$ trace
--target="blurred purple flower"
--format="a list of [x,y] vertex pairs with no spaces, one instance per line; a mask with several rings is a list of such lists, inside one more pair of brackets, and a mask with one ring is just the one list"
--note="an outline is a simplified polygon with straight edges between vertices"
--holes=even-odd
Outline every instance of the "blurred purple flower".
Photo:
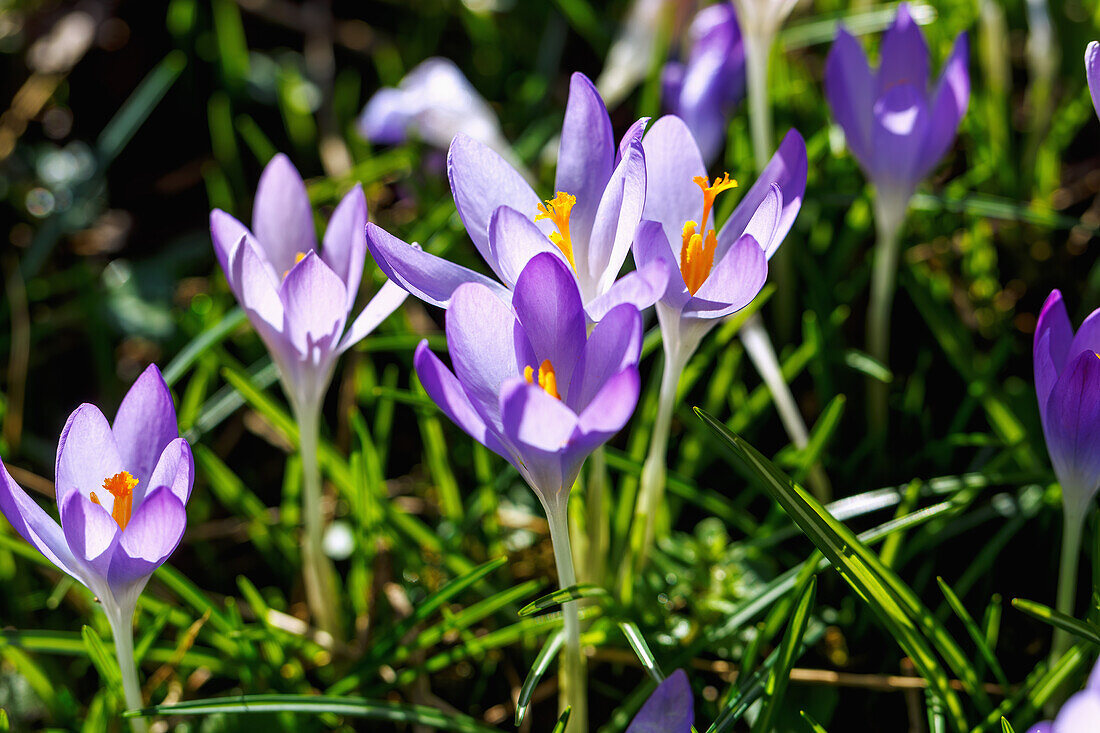
[[625,733],[690,733],[694,721],[693,698],[689,682],[684,671],[678,668],[659,685],[642,707]]
[[666,108],[684,120],[695,137],[705,162],[709,164],[715,160],[725,141],[728,118],[733,107],[742,99],[745,89],[745,51],[734,7],[727,1],[703,8],[695,17],[689,30],[689,52],[687,62],[669,61],[663,72],[663,96]]
[[1092,41],[1087,46],[1085,53],[1085,60],[1086,72],[1090,93],[1096,113],[1100,117],[1100,42]]
[[1061,708],[1054,721],[1044,721],[1031,727],[1027,733],[1094,733],[1100,729],[1100,661],[1094,667],[1085,688],[1071,697]]
[[825,78],[826,95],[834,117],[844,131],[848,146],[868,177],[878,187],[880,197],[888,199],[903,212],[916,186],[937,164],[953,143],[959,123],[967,108],[970,90],[968,71],[968,44],[965,32],[959,35],[934,87],[930,87],[928,47],[906,4],[901,4],[893,24],[882,39],[880,68],[874,74],[858,41],[842,25],[827,58]]
[[1033,350],[1035,383],[1042,423],[1049,455],[1062,488],[1066,514],[1080,516],[1085,513],[1100,484],[1100,332],[1100,310],[1092,311],[1075,335],[1060,292],[1055,289],[1047,299],[1039,316],[1035,333]]
[[[450,183],[459,214],[478,251],[507,288],[513,288],[521,271],[534,256],[545,251],[565,264],[580,292],[589,321],[597,322],[620,303],[630,303],[641,309],[653,304],[664,291],[668,275],[664,264],[642,268],[617,279],[626,258],[645,203],[646,169],[640,140],[646,119],[635,121],[616,147],[608,113],[595,87],[583,74],[573,74],[561,138],[556,178],[556,197],[542,202],[523,177],[502,158],[480,142],[461,134],[453,140],[449,154]],[[471,281],[482,284],[507,300],[508,290],[487,277],[411,246],[372,225],[368,227],[367,242],[378,264],[391,279],[422,300],[446,309],[457,286]]]
[[457,134],[462,133],[502,153],[511,149],[503,137],[497,116],[452,60],[433,56],[409,71],[396,88],[388,87],[379,90],[371,97],[360,116],[357,126],[362,135],[373,143],[398,144],[406,141],[412,135],[433,146],[446,149]]
[[60,569],[90,589],[100,599],[117,634],[119,622],[129,624],[138,597],[152,574],[178,546],[186,525],[186,505],[193,485],[194,467],[190,445],[178,435],[176,416],[170,392],[156,366],[149,366],[135,382],[120,405],[112,426],[96,406],[84,403],[71,414],[60,437],[57,452],[55,486],[60,525],[17,485],[0,460],[0,509],[17,532]]
[[316,404],[325,394],[337,357],[367,335],[403,302],[407,292],[387,281],[345,332],[345,327],[358,292],[366,256],[365,229],[368,215],[364,194],[358,185],[345,196],[334,212],[323,239],[323,248],[318,251],[312,210],[302,178],[286,156],[279,154],[266,166],[257,188],[251,231],[232,216],[216,208],[210,215],[211,233],[217,257],[233,291],[278,366],[288,396],[299,409]]
[[585,457],[623,427],[633,412],[639,393],[638,361],[643,333],[640,312],[628,303],[613,308],[588,334],[581,296],[567,264],[550,253],[535,254],[517,278],[510,305],[482,283],[464,283],[454,291],[446,317],[446,335],[453,372],[422,342],[416,350],[414,365],[426,391],[447,416],[472,437],[513,464],[542,501],[549,515],[562,510]]

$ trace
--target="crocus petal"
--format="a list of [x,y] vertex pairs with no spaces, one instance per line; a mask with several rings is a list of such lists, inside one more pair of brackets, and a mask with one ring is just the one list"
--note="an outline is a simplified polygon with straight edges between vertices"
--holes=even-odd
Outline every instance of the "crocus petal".
[[597,208],[604,190],[612,173],[616,152],[611,122],[603,101],[592,82],[583,74],[576,72],[571,76],[570,91],[561,133],[555,185],[557,191],[562,191],[577,197],[570,216],[570,228],[573,238],[579,242],[587,242],[592,230]]
[[213,209],[210,215],[210,225],[212,239],[216,255],[223,272],[226,276],[234,293],[238,292],[237,284],[233,280],[230,264],[234,250],[243,237],[250,239],[253,245],[258,247],[258,244],[250,231],[234,217],[219,209]]
[[400,144],[406,140],[408,127],[412,119],[405,91],[388,87],[378,90],[370,99],[358,119],[357,128],[366,139],[377,144],[390,145]]
[[1076,355],[1083,351],[1091,351],[1100,354],[1100,308],[1089,314],[1078,329],[1071,342],[1067,354]]
[[629,148],[633,143],[641,141],[646,127],[650,121],[650,117],[642,117],[635,121],[627,130],[621,138],[617,154],[616,166],[621,159],[627,155]]
[[437,307],[448,308],[454,291],[463,283],[477,283],[491,290],[505,301],[511,300],[509,291],[494,280],[450,261],[423,251],[419,246],[407,244],[372,223],[366,227],[367,243],[373,258],[388,278],[421,300]]
[[726,316],[746,306],[756,297],[766,280],[767,272],[767,261],[763,252],[751,234],[742,236],[716,265],[702,285],[684,307],[683,315],[687,317],[714,318]]
[[637,368],[632,365],[607,379],[599,391],[583,410],[579,417],[577,430],[570,442],[572,452],[586,455],[599,446],[603,444],[621,430],[634,412],[640,391],[640,379]]
[[509,287],[514,287],[523,269],[535,255],[545,252],[550,253],[565,262],[565,256],[529,217],[507,206],[500,206],[492,215],[489,225],[489,243],[494,258],[498,265],[501,278]]
[[114,551],[119,539],[119,526],[104,507],[94,503],[82,493],[71,492],[60,507],[61,525],[68,545],[75,557],[85,563],[91,571],[100,577],[106,577]]
[[669,242],[680,242],[683,224],[689,220],[698,221],[702,214],[702,196],[699,186],[692,181],[694,177],[707,175],[700,152],[688,127],[680,118],[669,115],[660,118],[652,125],[643,139],[646,171],[647,187],[643,218],[661,223]]
[[1043,334],[1049,333],[1048,352],[1058,373],[1063,370],[1069,357],[1071,344],[1074,339],[1074,333],[1061,292],[1056,289],[1051,291],[1044,303],[1037,320],[1034,341],[1036,349]]
[[486,447],[511,461],[511,457],[494,432],[490,430],[470,400],[465,390],[455,376],[428,347],[427,339],[417,346],[414,357],[414,365],[420,380],[429,397],[452,421],[473,438]]
[[1066,508],[1081,511],[1094,495],[1100,481],[1100,452],[1094,448],[1100,443],[1100,358],[1093,351],[1085,351],[1073,357],[1052,388],[1045,412],[1044,431],[1050,456],[1063,491]]
[[921,157],[923,143],[930,121],[927,99],[922,89],[906,83],[898,83],[883,94],[874,105],[872,138],[875,154],[874,168],[871,174],[877,186],[894,193],[912,190],[921,177],[924,162]]
[[1100,722],[1100,696],[1093,691],[1087,690],[1075,694],[1063,705],[1056,718],[1052,729],[1053,733],[1088,733],[1096,730]]
[[[773,186],[778,186],[782,208],[774,227],[766,239],[757,239],[770,259],[789,231],[800,209],[806,183],[808,164],[804,140],[797,130],[788,131],[776,152],[719,232],[715,256],[716,260],[747,231],[761,238],[763,235],[749,229],[749,224],[760,207],[766,203],[773,194]],[[678,232],[675,238],[670,238],[671,242],[681,241]]]
[[619,278],[605,293],[586,303],[585,308],[589,321],[595,323],[601,321],[614,308],[622,304],[629,304],[640,310],[648,308],[661,299],[667,289],[672,266],[665,259],[657,259]]
[[176,438],[165,447],[148,482],[144,488],[140,483],[134,489],[133,507],[139,508],[147,492],[165,486],[185,505],[188,500],[194,483],[194,464],[192,451],[187,441],[182,438]]
[[1034,347],[1034,379],[1041,420],[1046,421],[1046,409],[1051,391],[1060,373],[1056,367],[1050,352],[1051,333],[1047,332],[1038,337]]
[[500,397],[500,409],[505,437],[516,447],[524,470],[536,491],[545,499],[570,488],[573,476],[567,476],[563,469],[562,454],[577,426],[578,416],[561,401],[548,394],[537,385],[526,383],[519,377],[505,385]]
[[149,577],[168,557],[176,548],[183,536],[186,525],[186,506],[169,487],[161,487],[151,492],[141,506],[137,508],[125,530],[119,535],[117,548],[113,554],[107,577],[112,587],[138,582]]
[[679,310],[690,296],[679,266],[679,257],[673,250],[662,226],[657,222],[643,220],[640,224],[635,236],[633,247],[635,261],[640,269],[645,269],[655,262],[665,261],[668,274],[668,283],[661,300],[675,310]]
[[346,311],[350,311],[354,304],[359,288],[366,254],[365,231],[367,220],[367,204],[361,187],[358,183],[354,188],[345,195],[335,210],[324,234],[321,258],[345,284],[347,299]]
[[344,335],[338,347],[341,353],[353,346],[375,330],[381,323],[401,305],[408,296],[408,292],[392,281],[387,280],[367,304]]
[[1085,57],[1086,74],[1090,91],[1090,95],[1093,101],[1094,108],[1098,116],[1100,116],[1100,43],[1093,41],[1086,46]]
[[570,408],[579,413],[585,410],[610,378],[629,366],[636,365],[639,359],[642,341],[642,319],[638,309],[628,304],[621,304],[613,309],[593,328],[578,362],[573,383],[571,383],[567,403]]
[[300,354],[309,362],[316,365],[335,350],[339,338],[343,331],[347,314],[346,305],[346,292],[343,282],[321,259],[315,252],[311,252],[289,272],[280,289],[280,299],[284,305],[284,331]]
[[156,365],[149,365],[132,385],[117,411],[112,430],[123,465],[139,482],[135,490],[144,492],[158,460],[167,445],[179,436],[175,410],[169,389]]
[[236,284],[236,293],[239,301],[253,325],[269,344],[275,343],[283,325],[284,315],[284,307],[278,295],[279,281],[264,261],[258,249],[249,238],[242,238],[234,250],[230,264],[230,282]]
[[626,155],[616,168],[604,191],[597,210],[585,262],[581,262],[581,254],[577,254],[577,268],[587,268],[589,278],[582,278],[582,282],[596,282],[594,293],[585,293],[586,299],[609,289],[621,269],[629,250],[641,216],[646,197],[646,176],[644,155],[640,141],[630,146]]
[[304,183],[296,168],[284,154],[277,154],[266,166],[261,176],[255,197],[252,229],[265,253],[266,258],[279,273],[288,271],[294,266],[296,255],[316,250],[317,246],[312,211]]
[[524,365],[531,364],[534,360],[530,346],[518,325],[512,308],[499,299],[493,292],[478,284],[466,284],[456,289],[446,316],[446,334],[449,352],[456,376],[465,389],[472,403],[492,429],[500,431],[499,398],[501,387],[506,381],[522,374]]
[[922,33],[910,14],[907,4],[903,3],[898,8],[896,19],[884,35],[881,46],[881,62],[876,81],[877,92],[876,96],[881,96],[894,86],[908,84],[923,92],[929,86],[929,51]]
[[[752,235],[764,251],[767,259],[778,249],[780,242],[775,237],[782,213],[782,194],[779,186],[773,183],[759,205],[745,228],[744,234]],[[716,257],[721,256],[720,250],[716,250]]]
[[[523,177],[498,154],[486,145],[460,133],[452,141],[448,155],[448,176],[458,212],[469,235],[482,256],[498,276],[501,276],[488,244],[488,225],[491,215],[499,206],[506,205],[534,218],[540,200]],[[552,225],[544,220],[544,232],[548,234],[553,230]]]
[[44,511],[12,478],[0,459],[0,509],[14,529],[52,563],[60,569],[84,584],[82,564],[74,556],[59,524]]
[[871,155],[872,106],[874,98],[874,84],[871,71],[862,46],[842,25],[827,57],[825,73],[825,93],[833,116],[844,131],[848,147],[854,156],[865,168],[869,166]]
[[628,728],[626,733],[689,733],[694,721],[693,698],[689,682],[683,670],[677,669],[659,685],[643,706]]
[[1037,723],[1028,729],[1027,733],[1053,733],[1053,721],[1048,720]]
[[952,51],[946,63],[939,83],[933,97],[928,132],[925,139],[921,156],[924,162],[920,169],[923,175],[932,170],[950,147],[955,138],[958,125],[967,108],[970,90],[969,74],[967,69],[968,59],[968,48],[967,35],[963,32],[956,40]]
[[570,268],[551,254],[543,253],[532,258],[517,280],[513,296],[513,306],[517,317],[525,331],[533,349],[534,362],[528,365],[537,370],[543,360],[550,360],[555,371],[559,391],[563,396],[567,394],[573,371],[586,341],[586,318],[579,290]]
[[122,462],[112,430],[103,414],[96,406],[86,403],[79,406],[70,416],[60,436],[55,467],[55,482],[58,505],[63,507],[74,492],[89,498],[92,491],[97,491],[101,502],[110,503],[110,496],[103,488],[103,481],[128,468]]

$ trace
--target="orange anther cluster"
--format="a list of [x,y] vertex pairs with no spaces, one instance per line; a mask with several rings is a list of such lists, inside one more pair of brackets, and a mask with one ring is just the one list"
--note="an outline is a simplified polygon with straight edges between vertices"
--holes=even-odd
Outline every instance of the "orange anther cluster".
[[722,177],[714,179],[711,184],[704,176],[697,176],[692,179],[701,189],[703,194],[703,215],[700,224],[693,221],[686,222],[683,227],[680,266],[684,281],[690,293],[694,295],[706,280],[712,268],[716,246],[716,234],[714,228],[706,229],[716,196],[720,193],[737,186],[737,181],[729,177],[728,173],[724,173]]
[[559,231],[549,234],[550,239],[566,257],[572,267],[576,271],[576,266],[570,237],[569,222],[571,211],[576,202],[576,197],[570,194],[559,191],[554,198],[538,204],[535,220],[549,219]]
[[[549,359],[546,359],[540,364],[537,375],[537,385],[541,388],[548,394],[556,399],[561,399],[560,395],[557,390],[556,377],[553,367]],[[533,384],[536,382],[536,377],[535,370],[530,366],[526,366],[524,370],[524,377],[527,382]]]
[[[138,480],[125,470],[103,480],[103,487],[114,497],[114,501],[111,516],[124,531],[131,518],[133,497],[133,488],[138,484]],[[90,498],[94,504],[102,505],[95,492],[91,492]]]

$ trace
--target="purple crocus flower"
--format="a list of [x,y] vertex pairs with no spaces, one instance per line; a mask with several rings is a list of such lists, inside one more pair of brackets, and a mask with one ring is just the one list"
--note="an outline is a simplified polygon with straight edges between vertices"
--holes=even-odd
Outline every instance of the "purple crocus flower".
[[407,292],[387,281],[344,332],[360,286],[366,254],[364,232],[367,220],[366,201],[360,185],[348,192],[335,210],[324,236],[322,250],[318,250],[312,210],[302,178],[286,156],[279,154],[268,163],[261,177],[255,199],[252,231],[226,212],[215,209],[209,218],[216,255],[233,291],[278,366],[287,395],[300,409],[316,403],[325,395],[337,357],[367,335],[403,302]]
[[1100,729],[1100,661],[1093,668],[1085,688],[1075,694],[1062,706],[1054,720],[1041,722],[1031,727],[1027,733],[1093,733]]
[[880,68],[873,73],[858,41],[842,25],[827,58],[825,77],[826,95],[834,117],[844,131],[849,149],[878,189],[880,198],[888,199],[903,213],[916,186],[934,168],[953,143],[958,125],[967,108],[970,90],[968,71],[968,44],[965,32],[958,36],[937,83],[930,87],[928,47],[906,4],[901,4],[895,21],[883,37]]
[[1086,74],[1090,92],[1096,114],[1100,117],[1100,42],[1092,41],[1087,46],[1085,53],[1085,58]]
[[666,107],[684,121],[692,132],[707,164],[715,160],[725,140],[730,111],[743,97],[745,89],[745,52],[734,6],[726,1],[704,8],[696,15],[689,29],[689,55],[686,63],[669,62],[663,71],[663,95]]
[[458,212],[477,249],[504,286],[473,271],[410,246],[375,226],[368,227],[367,242],[377,262],[391,279],[425,302],[446,308],[460,283],[480,283],[507,300],[521,270],[536,254],[548,252],[566,265],[581,294],[589,322],[597,322],[617,305],[626,302],[641,308],[650,306],[664,291],[668,276],[664,265],[642,268],[617,279],[642,214],[646,188],[645,164],[640,139],[646,120],[638,120],[615,146],[609,115],[595,87],[583,74],[573,74],[559,151],[555,197],[542,202],[521,174],[485,145],[461,134],[451,144],[448,163],[450,182]]
[[658,685],[631,723],[625,733],[690,733],[694,721],[693,696],[685,671],[678,669]]

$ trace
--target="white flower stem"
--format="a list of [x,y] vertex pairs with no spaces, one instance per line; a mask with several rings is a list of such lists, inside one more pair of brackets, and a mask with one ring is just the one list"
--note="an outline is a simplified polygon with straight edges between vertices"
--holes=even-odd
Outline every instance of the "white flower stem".
[[606,453],[601,445],[591,455],[588,461],[588,479],[586,485],[585,510],[588,547],[588,561],[582,572],[584,581],[600,585],[603,580],[608,542],[608,518],[604,511],[604,503],[607,490]]
[[[580,621],[577,601],[571,601],[562,605],[563,621],[566,640],[562,651],[563,658],[560,667],[560,709],[568,705],[572,708],[568,726],[567,733],[587,733],[587,693],[585,664],[580,643]],[[568,501],[568,488],[565,488],[566,499],[556,505],[544,504],[547,516],[560,585],[563,589],[576,584],[576,579],[569,534]]]
[[[1078,563],[1084,525],[1087,513],[1084,508],[1063,504],[1063,530],[1060,565],[1056,601],[1056,611],[1075,618],[1075,603],[1077,592]],[[1072,635],[1060,628],[1054,628],[1050,659],[1052,665],[1072,646]]]
[[339,605],[334,586],[334,570],[323,550],[323,527],[321,478],[318,456],[320,409],[319,401],[302,401],[306,404],[294,403],[298,426],[303,474],[302,495],[302,511],[304,530],[302,545],[303,572],[307,601],[315,626],[336,639],[339,635],[337,611]]
[[[901,245],[900,234],[907,206],[907,199],[901,204],[879,192],[875,201],[875,213],[877,236],[873,256],[873,265],[867,321],[867,349],[869,354],[884,365],[889,366],[891,312],[896,288],[897,274]],[[879,380],[871,378],[868,383],[868,407],[870,427],[879,435],[884,434],[888,426],[888,403],[889,385]]]
[[751,133],[756,167],[758,172],[764,168],[773,151],[772,128],[772,119],[767,86],[770,50],[774,37],[769,34],[754,34],[746,32],[744,36],[745,57]]
[[[113,611],[104,608],[111,627],[117,659],[121,674],[126,708],[132,710],[141,710],[144,705],[134,654],[132,621],[133,617],[133,609],[117,609]],[[145,733],[147,726],[146,718],[141,717],[130,718],[132,730],[136,733]]]

